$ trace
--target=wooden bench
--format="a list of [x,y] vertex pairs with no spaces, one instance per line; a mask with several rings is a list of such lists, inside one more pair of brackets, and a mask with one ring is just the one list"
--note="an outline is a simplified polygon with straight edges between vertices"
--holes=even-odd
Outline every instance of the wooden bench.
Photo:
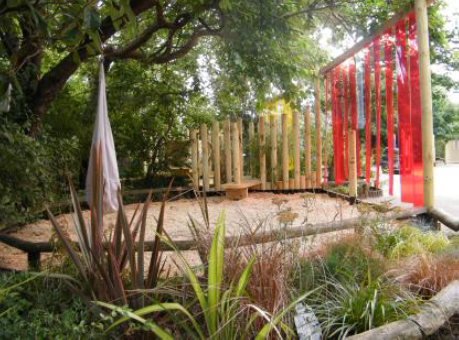
[[248,197],[248,189],[257,190],[261,189],[261,181],[257,180],[247,180],[239,184],[232,183],[224,184],[223,187],[226,193],[226,196],[231,200],[240,200]]

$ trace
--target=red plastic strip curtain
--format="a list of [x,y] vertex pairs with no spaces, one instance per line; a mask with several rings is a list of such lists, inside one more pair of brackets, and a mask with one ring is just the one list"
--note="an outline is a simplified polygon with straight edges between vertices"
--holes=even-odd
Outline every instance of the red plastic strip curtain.
[[386,76],[386,101],[387,115],[388,157],[389,179],[389,194],[393,196],[394,178],[394,114],[393,91],[393,41],[393,37],[392,28],[386,32],[384,39],[385,56]]
[[371,49],[367,48],[365,52],[364,70],[365,88],[365,100],[366,134],[366,182],[370,185],[371,177]]
[[401,186],[401,198],[402,202],[413,202],[412,166],[412,139],[411,128],[410,105],[410,97],[409,80],[407,60],[406,37],[405,28],[406,20],[402,19],[396,26],[396,54],[397,76],[397,99],[398,121],[398,135],[399,157],[399,163]]
[[336,148],[334,153],[336,156],[336,163],[335,184],[339,185],[343,183],[345,179],[344,176],[344,154],[343,131],[343,89],[343,79],[341,69],[341,67],[337,67],[335,71],[335,123],[334,127],[336,142]]
[[423,169],[422,146],[421,112],[420,99],[419,66],[419,56],[417,38],[416,17],[414,13],[409,15],[409,40],[410,62],[410,79],[411,101],[411,117],[412,139],[412,146],[413,166],[412,170],[413,192],[413,200],[414,206],[423,206]]
[[325,114],[326,112],[325,122],[324,144],[323,159],[324,166],[323,181],[325,186],[327,183],[328,176],[327,157],[327,150],[326,152],[327,145],[326,141],[327,141],[328,120],[329,108],[329,78],[328,74],[326,74],[325,83]]
[[374,61],[375,83],[375,95],[376,117],[376,157],[375,155],[376,172],[375,187],[379,189],[380,163],[380,142],[381,120],[381,99],[380,76],[380,37],[377,37],[373,42]]
[[[349,65],[349,75],[350,97],[350,113],[351,129],[356,132],[356,154],[359,159],[359,132],[357,128],[357,114],[356,91],[356,68],[355,61],[356,60],[352,59]],[[361,167],[357,166],[357,175],[360,176],[360,168]],[[361,164],[357,160],[357,165]]]
[[345,146],[344,155],[344,174],[346,179],[348,179],[348,169],[349,161],[348,157],[349,153],[348,135],[349,107],[349,103],[348,99],[349,93],[348,89],[347,72],[345,68],[343,68],[342,71],[343,76],[344,98],[344,113],[343,117],[344,121],[343,128],[343,134]]
[[336,77],[335,72],[336,68],[331,71],[331,90],[330,88],[331,94],[331,112],[332,134],[332,139],[333,161],[333,172],[335,180],[336,180],[337,170],[337,154],[336,131],[336,83],[335,79]]

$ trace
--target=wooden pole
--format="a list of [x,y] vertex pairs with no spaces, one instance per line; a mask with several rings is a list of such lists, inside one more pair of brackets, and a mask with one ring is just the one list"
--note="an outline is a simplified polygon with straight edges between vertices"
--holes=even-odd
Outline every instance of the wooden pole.
[[[315,79],[314,87],[315,101],[315,125],[316,147],[316,186],[320,188],[322,181],[322,147],[321,126],[320,91],[320,78],[317,76]],[[325,154],[324,157],[325,159]]]
[[191,128],[190,131],[191,150],[192,158],[192,172],[193,186],[197,191],[199,188],[199,183],[198,162],[198,146],[197,135],[197,131],[195,128]]
[[252,154],[254,139],[254,134],[255,136],[254,129],[254,124],[251,120],[249,123],[249,151],[250,159],[249,157],[250,162],[249,167],[250,165],[250,176],[253,177],[254,177],[254,164],[255,158],[253,154]]
[[283,186],[283,190],[288,190],[289,188],[289,154],[288,135],[287,116],[286,114],[282,114],[282,174]]
[[348,150],[349,154],[348,153],[349,165],[349,195],[351,198],[354,202],[357,196],[357,175],[356,152],[356,131],[351,129],[349,135],[349,146]]
[[259,119],[259,138],[260,160],[260,172],[261,188],[262,190],[266,190],[266,160],[265,139],[265,120],[264,116],[260,116]]
[[224,144],[225,160],[226,182],[227,183],[233,182],[232,181],[232,172],[231,139],[231,127],[230,118],[228,115],[225,120],[224,129]]
[[241,184],[240,167],[239,146],[239,138],[238,127],[236,122],[235,122],[231,124],[232,128],[232,132],[231,130],[233,145],[233,157],[232,161],[233,165],[233,171],[234,183],[237,184]]
[[238,129],[239,147],[239,154],[240,174],[240,178],[242,179],[244,175],[244,168],[243,149],[243,122],[241,117],[238,117],[237,120]]
[[219,134],[220,130],[218,121],[214,120],[212,123],[212,148],[214,172],[214,185],[216,190],[221,190],[221,180],[220,157],[220,139]]
[[305,154],[305,168],[306,184],[306,188],[310,188],[312,187],[312,183],[311,172],[312,172],[311,165],[311,110],[309,106],[306,108],[305,117],[304,124],[305,124],[304,128],[305,132],[304,134]]
[[424,207],[430,210],[434,208],[434,153],[433,130],[432,90],[431,85],[430,53],[428,23],[428,14],[427,10],[428,2],[425,0],[415,0],[415,10],[417,21],[417,32],[419,51],[419,72],[421,111],[422,135],[423,165],[423,188]]
[[299,113],[297,112],[293,112],[293,150],[294,172],[294,189],[296,190],[300,189],[300,175],[301,177],[300,168],[300,134],[299,117]]
[[271,183],[273,190],[275,187],[277,182],[278,176],[277,143],[277,120],[278,116],[276,114],[272,114],[270,117],[270,124],[271,158]]
[[209,162],[208,141],[208,132],[207,125],[203,123],[200,128],[200,132],[202,153],[202,162],[203,186],[205,191],[209,191]]

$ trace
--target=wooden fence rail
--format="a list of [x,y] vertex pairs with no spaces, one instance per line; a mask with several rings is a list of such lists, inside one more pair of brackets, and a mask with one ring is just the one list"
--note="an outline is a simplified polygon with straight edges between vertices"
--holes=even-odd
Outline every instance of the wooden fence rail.
[[[390,213],[368,218],[355,218],[332,222],[315,224],[316,225],[303,225],[291,227],[280,230],[272,230],[265,232],[260,232],[254,235],[246,236],[229,236],[225,238],[225,247],[229,248],[253,245],[281,240],[305,237],[350,229],[363,225],[363,223],[370,223],[374,220],[385,221],[406,219],[417,215],[426,214],[426,209],[420,208],[406,211]],[[58,249],[58,244],[50,242],[32,242],[24,240],[5,234],[0,234],[0,241],[10,246],[27,253],[29,269],[39,269],[41,253],[48,253],[53,252]],[[182,251],[194,250],[198,249],[195,239],[188,240],[178,240],[174,241],[175,248]],[[154,241],[145,241],[145,251],[150,252],[154,250]],[[165,243],[160,243],[160,249],[164,251],[172,251],[175,250]],[[74,241],[74,247],[79,248],[78,243]]]

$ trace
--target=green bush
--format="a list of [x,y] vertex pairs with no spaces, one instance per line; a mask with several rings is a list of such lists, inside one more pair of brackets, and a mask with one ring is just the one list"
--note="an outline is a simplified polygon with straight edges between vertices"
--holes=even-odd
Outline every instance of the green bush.
[[19,126],[0,119],[0,177],[0,228],[7,226],[25,223],[31,221],[37,211],[41,210],[46,202],[50,202],[60,199],[67,190],[66,174],[78,174],[78,168],[75,159],[76,140],[49,138],[44,132],[37,140],[25,134]]
[[330,246],[326,251],[325,257],[314,259],[301,259],[298,263],[297,267],[292,271],[291,278],[292,285],[301,292],[309,291],[327,283],[330,279],[343,283],[353,279],[359,282],[364,281],[370,273],[370,277],[379,277],[384,273],[385,267],[382,260],[364,248],[359,240],[351,238],[342,240]]
[[375,248],[383,255],[392,259],[396,259],[413,255],[418,255],[424,253],[436,253],[440,252],[448,247],[450,242],[444,234],[430,231],[424,232],[412,226],[405,226],[401,228],[397,228],[392,226],[383,226],[375,226],[372,231],[372,236],[374,240]]
[[370,276],[363,282],[352,279],[344,283],[332,280],[321,290],[315,300],[309,302],[315,313],[320,323],[326,339],[343,339],[352,334],[358,334],[366,331],[403,318],[418,311],[418,301],[413,295],[396,284],[381,277],[374,280]]
[[93,318],[86,304],[72,293],[61,280],[42,276],[9,290],[8,288],[31,278],[33,274],[4,273],[0,275],[0,339],[91,339],[101,338],[98,328],[92,324]]

